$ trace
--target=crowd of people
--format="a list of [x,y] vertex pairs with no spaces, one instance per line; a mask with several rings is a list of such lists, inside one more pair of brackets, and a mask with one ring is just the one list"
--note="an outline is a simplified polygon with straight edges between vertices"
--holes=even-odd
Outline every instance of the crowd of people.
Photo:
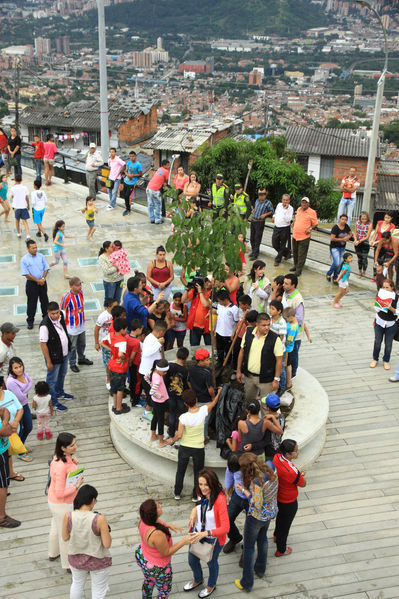
[[[160,598],[168,598],[172,584],[171,555],[187,546],[192,579],[185,584],[184,591],[198,590],[198,597],[209,597],[216,588],[221,553],[229,554],[242,542],[243,548],[239,563],[243,574],[233,581],[238,589],[250,592],[255,576],[265,576],[268,545],[267,530],[274,518],[275,557],[290,555],[287,538],[298,507],[298,488],[306,485],[305,475],[293,463],[299,452],[297,441],[283,438],[285,419],[280,410],[280,396],[291,388],[298,369],[300,348],[304,334],[312,342],[305,320],[305,301],[297,288],[318,216],[305,196],[295,214],[287,193],[274,209],[266,189],[260,186],[254,208],[239,182],[232,195],[219,172],[212,187],[209,207],[215,216],[233,202],[242,218],[250,223],[251,264],[246,268],[248,251],[245,239],[241,237],[241,272],[234,273],[226,263],[224,280],[216,281],[207,273],[183,270],[179,279],[185,290],[172,292],[175,272],[163,245],[158,246],[145,271],[132,273],[127,253],[120,240],[102,242],[97,258],[104,285],[104,309],[96,319],[92,345],[101,353],[106,388],[112,397],[112,416],[122,418],[132,410],[149,423],[149,443],[157,443],[159,450],[178,443],[178,458],[173,493],[174,500],[181,501],[187,465],[193,461],[192,511],[187,516],[187,534],[175,544],[171,535],[182,530],[163,521],[161,504],[149,498],[140,505],[139,544],[134,555],[144,577],[142,596],[150,599],[155,587]],[[27,223],[31,203],[38,237],[49,238],[42,224],[47,197],[41,189],[41,174],[38,170],[32,193],[23,185],[20,171],[14,173],[15,183],[10,190],[19,237],[21,219],[25,227],[27,252],[21,261],[21,274],[26,280],[28,330],[34,328],[38,300],[42,315],[39,327],[39,342],[46,366],[45,380],[39,381],[25,370],[23,359],[15,355],[14,340],[20,330],[8,321],[0,327],[0,528],[16,528],[22,523],[5,513],[9,480],[23,482],[26,478],[13,469],[13,455],[23,463],[32,462],[32,449],[26,442],[33,429],[33,412],[37,419],[37,440],[52,439],[52,413],[68,411],[64,401],[74,397],[63,389],[67,370],[79,375],[81,368],[94,364],[86,355],[86,322],[81,278],[68,275],[65,222],[59,219],[52,228],[54,261],[49,265],[31,237]],[[70,598],[80,599],[90,571],[93,599],[106,597],[111,558],[111,531],[105,515],[94,512],[98,491],[86,483],[76,455],[77,443],[73,433],[59,433],[49,471],[48,502],[51,518],[49,560],[60,559],[61,567],[72,574]],[[369,247],[375,247],[375,276],[378,287],[372,369],[377,365],[383,339],[385,343],[383,362],[387,371],[396,329],[398,295],[389,272],[399,254],[399,243],[392,235],[392,217],[387,213],[373,231],[368,215],[362,212],[353,233],[349,227],[357,185],[353,172],[341,186],[343,193],[337,224],[332,228],[330,249],[333,262],[326,278],[339,286],[333,303],[337,308],[347,290],[352,256],[344,247],[352,239],[358,259],[360,276],[365,274]],[[211,347],[215,349],[218,368],[229,365],[238,384],[243,383],[244,409],[225,441],[229,449],[224,486],[205,462],[205,448],[212,434],[212,415],[223,393],[210,373]],[[125,201],[125,217],[130,213],[136,182],[143,169],[132,151],[126,164],[110,149],[109,208],[114,209],[119,189]],[[276,252],[275,266],[293,254],[294,265],[287,274],[268,279],[265,262],[258,258],[266,217],[274,221],[272,244]],[[169,163],[165,160],[148,185],[147,194],[150,223],[161,224],[163,208],[162,186],[170,182]],[[180,166],[173,185],[192,202],[192,215],[202,209],[199,195],[201,187],[194,172],[189,177]],[[47,274],[62,260],[68,287],[59,302],[48,299]],[[89,175],[90,195],[81,209],[88,226],[87,239],[95,239],[95,178]],[[92,143],[87,159],[91,174],[100,166],[96,148]],[[165,351],[176,347],[176,361],[166,360]],[[241,533],[235,520],[244,511],[246,519]],[[16,155],[18,148],[14,134],[7,146]],[[51,184],[51,163],[46,163],[46,184]],[[209,574],[205,583],[201,562],[208,564]],[[7,175],[2,176],[2,188],[8,190]],[[31,409],[28,395],[35,388]],[[399,369],[391,381],[399,381]]]

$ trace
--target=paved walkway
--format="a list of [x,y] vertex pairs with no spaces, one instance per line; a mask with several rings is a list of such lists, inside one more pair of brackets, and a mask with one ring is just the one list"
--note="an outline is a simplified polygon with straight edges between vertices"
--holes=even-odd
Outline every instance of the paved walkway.
[[[308,486],[299,495],[300,507],[289,538],[294,553],[283,560],[275,558],[271,546],[266,578],[257,581],[250,596],[256,599],[386,599],[399,597],[399,520],[398,417],[398,388],[388,382],[388,375],[381,366],[373,371],[368,368],[372,346],[373,294],[363,291],[348,296],[341,311],[330,308],[331,296],[319,295],[306,300],[306,319],[313,338],[313,344],[304,343],[301,352],[301,365],[317,377],[331,397],[327,441],[321,456],[307,474]],[[185,497],[178,505],[171,497],[172,486],[158,485],[156,472],[143,476],[125,464],[114,450],[108,434],[107,399],[100,356],[95,352],[92,341],[93,323],[103,296],[89,284],[101,280],[96,266],[79,267],[78,257],[96,256],[100,242],[88,245],[85,239],[86,225],[77,211],[84,196],[78,187],[70,186],[71,196],[60,183],[49,189],[49,195],[59,200],[50,202],[45,225],[58,218],[66,218],[68,232],[78,234],[68,249],[72,273],[82,276],[86,298],[97,300],[98,306],[88,316],[88,356],[96,362],[92,367],[83,367],[80,375],[67,373],[66,390],[74,392],[76,399],[68,402],[69,412],[56,415],[51,423],[54,434],[66,429],[77,434],[79,461],[86,466],[86,481],[99,489],[98,510],[106,514],[112,527],[113,561],[109,597],[136,599],[141,597],[141,573],[135,564],[133,554],[137,539],[138,506],[149,495],[163,502],[165,519],[186,526],[192,503]],[[0,531],[1,596],[10,599],[67,599],[71,577],[62,573],[58,562],[47,561],[47,541],[49,517],[44,490],[47,474],[47,462],[54,448],[53,441],[37,441],[35,424],[29,443],[34,447],[32,464],[18,463],[15,467],[27,477],[24,483],[12,483],[7,506],[9,514],[22,520],[22,526],[14,531]],[[121,223],[120,211],[107,213],[99,200],[99,239],[122,237],[131,256],[145,268],[154,248],[168,234],[168,225],[148,228],[145,216],[134,214],[130,217],[133,227]],[[0,255],[14,253],[16,261],[0,265],[0,286],[19,285],[18,296],[0,298],[0,322],[11,320],[24,325],[24,315],[13,316],[14,304],[25,302],[22,282],[18,274],[18,261],[24,250],[22,241],[0,223],[1,242]],[[37,336],[37,328],[30,332],[23,326],[16,339],[17,354],[24,359],[28,373],[37,381],[45,376]],[[232,581],[239,575],[238,552],[220,558],[220,574],[215,597],[225,598],[240,595]],[[186,550],[181,550],[173,559],[174,576],[173,599],[188,597],[182,590],[183,584],[190,579]],[[49,298],[59,300],[66,286],[58,266],[49,278]],[[395,344],[392,365],[399,361],[399,346]],[[300,284],[305,287],[309,276],[305,272]]]

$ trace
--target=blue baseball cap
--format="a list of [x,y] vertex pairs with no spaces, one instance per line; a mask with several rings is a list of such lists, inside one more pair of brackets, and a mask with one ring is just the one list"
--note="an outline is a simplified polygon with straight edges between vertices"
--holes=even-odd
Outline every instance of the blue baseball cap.
[[280,399],[278,395],[274,393],[270,393],[265,397],[261,399],[262,403],[266,403],[267,406],[273,409],[279,408],[280,406]]

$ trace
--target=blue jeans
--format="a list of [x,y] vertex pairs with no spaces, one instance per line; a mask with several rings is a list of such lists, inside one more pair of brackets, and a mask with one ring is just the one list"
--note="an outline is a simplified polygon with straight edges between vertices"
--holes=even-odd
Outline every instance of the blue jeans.
[[301,343],[301,339],[294,342],[294,347],[291,353],[292,376],[292,377],[296,376],[298,366],[299,358],[299,351]]
[[121,180],[119,179],[114,181],[114,185],[112,189],[108,189],[109,199],[110,197],[110,205],[114,208],[116,204],[117,194]]
[[16,154],[14,157],[17,163],[14,167],[14,176],[18,175],[18,174],[22,175],[21,160],[21,154]]
[[122,291],[121,283],[123,279],[115,282],[107,282],[103,280],[104,292],[105,292],[104,301],[104,307],[105,305],[105,300],[110,298],[116,300],[119,304],[121,299]]
[[337,222],[338,222],[341,215],[346,214],[348,217],[347,225],[350,226],[352,216],[356,203],[356,197],[355,199],[342,197],[338,208],[337,218]]
[[[218,558],[222,548],[217,539],[216,538],[215,545],[212,560],[207,564],[209,569],[209,576],[207,584],[208,587],[212,588],[216,586],[219,571]],[[203,574],[200,559],[189,552],[188,555],[188,561],[191,568],[193,572],[194,581],[198,583],[202,582],[203,578]]]
[[161,191],[155,191],[147,188],[146,191],[148,210],[149,217],[151,222],[160,223],[162,219],[161,210],[162,212],[162,196]]
[[36,175],[36,179],[41,179],[42,165],[42,160],[37,158],[34,158],[34,162]]
[[64,394],[64,380],[67,372],[68,364],[68,354],[63,359],[62,363],[53,365],[53,370],[47,370],[46,380],[50,388],[51,399],[54,406],[58,404],[58,397]]
[[280,375],[280,380],[279,387],[283,392],[286,388],[286,368],[284,363],[286,354],[284,352],[283,357],[283,362]]
[[239,514],[244,510],[247,512],[248,508],[248,500],[245,498],[241,498],[234,489],[227,508],[229,517],[230,525],[230,530],[228,534],[229,539],[236,544],[240,542],[243,538],[238,529],[235,523],[235,521]]
[[[267,532],[271,520],[266,521],[262,521],[248,515],[245,522],[244,531],[243,558],[243,574],[240,583],[247,592],[251,591],[254,581],[254,570],[259,576],[263,576],[266,570],[268,545]],[[255,543],[257,546],[257,557],[255,562]]]
[[25,443],[25,441],[32,430],[32,417],[30,409],[28,404],[23,406],[23,413],[22,417],[20,421],[20,425],[19,436],[22,442]]
[[381,347],[383,339],[385,338],[385,345],[383,357],[383,362],[389,363],[391,355],[393,340],[396,331],[396,327],[395,325],[388,327],[382,327],[376,323],[374,328],[375,338],[373,352],[373,360],[378,361]]
[[336,280],[339,275],[342,262],[342,257],[345,252],[345,248],[330,248],[330,254],[333,260],[332,264],[327,273],[328,276],[333,275],[333,279]]
[[210,333],[206,333],[203,331],[205,330],[198,327],[193,327],[193,328],[190,332],[190,345],[192,346],[196,346],[201,344],[201,337],[203,336],[205,346],[206,345],[211,345],[211,335]]

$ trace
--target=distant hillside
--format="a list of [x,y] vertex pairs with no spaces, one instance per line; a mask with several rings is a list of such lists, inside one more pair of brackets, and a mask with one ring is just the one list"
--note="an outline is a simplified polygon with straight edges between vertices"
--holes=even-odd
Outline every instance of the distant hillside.
[[143,32],[159,35],[170,33],[186,33],[195,38],[238,37],[253,33],[268,35],[272,34],[292,37],[309,28],[328,25],[331,21],[331,15],[327,16],[324,10],[307,0],[138,0],[132,4],[118,4],[107,8],[107,22],[127,26],[138,35]]

